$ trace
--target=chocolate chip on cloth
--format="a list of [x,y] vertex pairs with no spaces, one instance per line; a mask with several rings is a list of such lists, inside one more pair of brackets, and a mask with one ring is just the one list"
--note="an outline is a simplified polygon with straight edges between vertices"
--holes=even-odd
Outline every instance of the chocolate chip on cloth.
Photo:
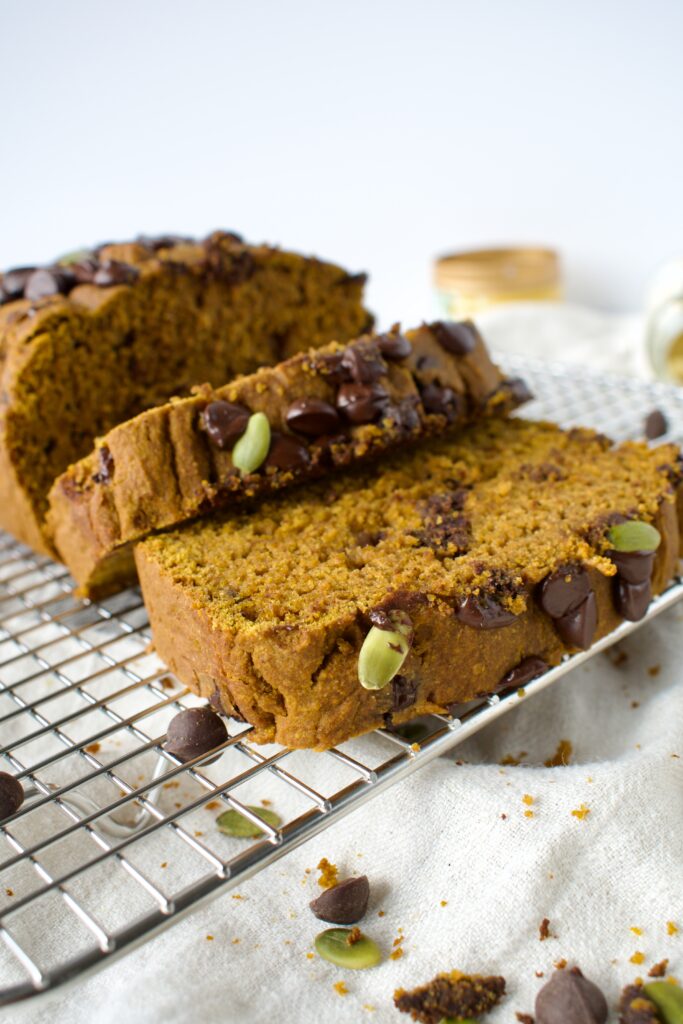
[[370,893],[368,877],[364,875],[347,879],[328,889],[308,904],[316,917],[329,923],[346,924],[353,924],[361,920],[367,909]]
[[223,400],[216,400],[208,404],[201,413],[200,420],[200,426],[207,434],[212,442],[221,450],[230,449],[245,430],[250,416],[250,411],[243,406]]
[[333,434],[340,429],[341,421],[338,412],[333,406],[321,399],[315,398],[303,398],[291,403],[285,415],[285,421],[290,430],[309,436],[315,437],[327,434]]
[[558,633],[562,640],[569,645],[581,649],[587,649],[592,642],[597,626],[597,604],[594,592],[591,590],[588,574],[582,565],[566,565],[547,576],[539,586],[539,602],[542,608],[553,620]]
[[474,325],[468,321],[461,322],[443,321],[437,321],[428,326],[441,346],[447,351],[454,355],[463,356],[472,352],[476,346],[478,333]]
[[661,1024],[656,1005],[646,997],[641,984],[633,984],[625,987],[622,991],[618,1007],[620,1024]]
[[[227,728],[221,718],[210,707],[198,707],[184,710],[175,715],[169,724],[164,749],[184,762],[191,760],[223,744],[228,738]],[[215,758],[221,757],[220,752]]]
[[21,806],[24,800],[24,792],[22,784],[10,774],[4,772],[0,772],[0,820],[4,820],[16,812]]
[[401,1011],[410,1014],[413,1020],[429,1024],[438,1024],[443,1017],[471,1017],[487,1013],[505,996],[505,978],[497,976],[468,975],[456,970],[450,972],[438,974],[430,983],[410,991],[399,989],[394,993],[394,1005]]
[[376,382],[368,384],[354,383],[343,384],[340,388],[337,397],[337,407],[352,424],[363,424],[370,423],[378,419],[389,403],[389,396],[385,388]]
[[608,1015],[608,1008],[604,995],[596,985],[584,977],[578,966],[567,970],[556,970],[551,979],[538,993],[535,1003],[536,1024],[604,1024]]

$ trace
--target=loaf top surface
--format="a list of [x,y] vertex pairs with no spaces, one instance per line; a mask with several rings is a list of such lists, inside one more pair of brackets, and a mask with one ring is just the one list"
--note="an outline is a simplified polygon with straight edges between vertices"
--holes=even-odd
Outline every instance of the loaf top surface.
[[479,423],[458,437],[425,441],[411,452],[383,458],[381,470],[349,472],[341,486],[327,480],[261,504],[258,516],[235,512],[145,540],[138,549],[138,557],[153,563],[169,585],[183,588],[195,606],[203,608],[215,628],[231,631],[307,630],[376,610],[427,601],[447,611],[469,594],[486,594],[515,615],[524,611],[532,587],[560,565],[581,562],[610,577],[616,569],[607,556],[607,528],[621,516],[653,521],[662,500],[674,500],[674,483],[679,480],[678,451],[672,444],[653,449],[632,441],[615,448],[607,438],[587,429],[564,431],[555,425],[514,419]]

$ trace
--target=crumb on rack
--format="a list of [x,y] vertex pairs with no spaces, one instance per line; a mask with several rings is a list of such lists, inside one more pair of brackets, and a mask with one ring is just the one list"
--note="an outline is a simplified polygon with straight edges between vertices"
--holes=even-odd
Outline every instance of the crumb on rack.
[[422,748],[420,744],[416,742],[415,742],[410,745],[410,749],[414,752],[416,753],[420,752]]
[[336,991],[338,995],[343,996],[347,995],[349,991],[344,981],[339,981],[334,983],[332,987]]
[[551,768],[565,766],[569,764],[573,750],[573,746],[570,740],[564,739],[560,739],[555,752],[553,756],[544,762],[545,767]]
[[263,807],[269,807],[272,805],[272,801],[266,798],[260,800],[260,802]]
[[160,866],[162,869],[166,869],[168,865],[168,862],[166,861],[162,862],[161,862]]
[[578,809],[573,809],[570,814],[580,820],[584,820],[590,813],[590,809],[586,805],[582,803]]
[[178,789],[180,784],[178,780],[171,780],[171,781],[164,783],[163,786],[164,789]]
[[679,930],[678,926],[672,921],[667,921],[666,925],[667,929],[667,935],[672,936],[678,934]]
[[648,977],[655,978],[660,978],[665,976],[669,962],[668,958],[666,958],[661,961],[653,965],[648,972]]
[[564,957],[554,963],[554,967],[559,970],[565,969],[567,965],[567,961]]
[[522,802],[530,807],[534,802],[534,797],[529,794],[524,794],[522,797]]
[[231,943],[235,945],[240,943],[241,941],[241,939],[237,937],[234,937],[231,941]]
[[99,752],[101,748],[101,744],[98,742],[93,742],[84,748],[86,752],[90,753],[95,754]]
[[383,910],[379,910],[377,914],[378,917],[384,917],[386,912]]
[[310,960],[314,959],[316,954],[312,952],[307,952],[306,954],[306,958]]
[[548,917],[544,917],[541,922],[539,926],[539,941],[545,941],[551,937],[550,930],[550,921]]
[[317,870],[321,872],[318,882],[319,886],[325,889],[334,888],[338,883],[338,869],[336,865],[329,862],[327,858],[322,858],[317,866]]
[[208,803],[204,805],[204,809],[210,811],[215,809],[221,806],[219,800],[213,800],[208,802]]
[[5,890],[6,896],[11,898],[15,895],[13,889],[12,889],[8,887]]
[[636,965],[640,965],[644,963],[645,959],[645,954],[641,951],[637,951],[629,958],[630,962]]
[[448,900],[443,900],[443,898],[440,902],[440,906],[443,907],[447,906],[448,904]]
[[206,936],[206,940],[208,941],[212,941],[214,940],[214,936],[211,934],[207,934]]
[[630,926],[630,931],[634,934],[640,937],[643,933],[643,929],[637,926]]

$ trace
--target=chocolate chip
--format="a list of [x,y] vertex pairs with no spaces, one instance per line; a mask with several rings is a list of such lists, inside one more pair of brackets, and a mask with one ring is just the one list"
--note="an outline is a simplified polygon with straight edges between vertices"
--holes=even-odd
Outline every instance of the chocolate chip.
[[335,284],[339,286],[359,285],[363,286],[366,284],[368,277],[367,273],[363,272],[356,273],[344,273],[342,277],[339,278]]
[[386,374],[386,367],[375,346],[361,343],[348,345],[341,355],[340,368],[347,372],[351,381],[360,384],[371,384]]
[[98,483],[106,484],[110,482],[113,476],[114,468],[114,459],[110,450],[106,445],[102,445],[98,450],[98,456],[99,470],[93,476],[93,482]]
[[222,716],[228,717],[222,702],[221,694],[218,688],[216,688],[209,698],[209,704],[213,711]]
[[96,258],[88,258],[72,264],[68,267],[74,275],[77,284],[92,283],[99,268],[99,264]]
[[32,303],[56,294],[67,294],[75,283],[75,277],[71,269],[56,267],[42,268],[34,271],[27,280],[24,291],[24,297]]
[[616,565],[619,576],[628,583],[637,584],[650,580],[656,552],[652,551],[619,552],[614,550],[608,550],[607,557]]
[[521,378],[509,378],[502,385],[508,393],[517,406],[533,400],[534,395],[525,381]]
[[397,428],[403,432],[410,433],[421,427],[422,422],[417,407],[418,400],[416,396],[408,396],[397,405],[392,404],[387,406],[384,412],[384,416],[393,420]]
[[214,711],[207,707],[198,707],[180,711],[169,723],[164,749],[182,761],[188,761],[205,753],[224,743],[228,737],[227,729],[221,718]]
[[653,440],[667,433],[669,427],[667,419],[660,409],[655,408],[645,417],[644,428],[645,437],[649,440]]
[[392,698],[392,712],[398,712],[403,711],[414,704],[416,700],[418,686],[417,682],[407,679],[401,675],[397,675],[391,680]]
[[389,360],[401,360],[406,358],[412,353],[412,346],[409,340],[399,332],[378,335],[375,340],[383,357]]
[[23,297],[26,284],[28,280],[35,270],[35,267],[22,267],[10,269],[4,274],[0,283],[0,300],[6,302],[15,300]]
[[476,346],[477,338],[477,332],[473,325],[468,322],[439,321],[428,325],[442,348],[454,355],[463,356],[472,352]]
[[232,448],[237,440],[245,431],[250,415],[250,411],[243,406],[222,400],[215,400],[207,405],[202,412],[200,418],[200,424],[216,447],[222,450]]
[[537,656],[528,656],[521,661],[513,668],[504,675],[495,690],[508,689],[518,689],[546,672],[550,666],[541,658]]
[[155,251],[164,248],[171,248],[179,244],[191,244],[195,241],[191,237],[166,234],[165,235],[153,236],[140,235],[136,240],[138,244]]
[[367,876],[359,876],[347,879],[324,892],[309,904],[311,909],[317,918],[327,922],[341,924],[352,924],[358,922],[366,914],[370,892],[369,882]]
[[136,280],[139,275],[139,269],[125,262],[114,260],[108,260],[101,264],[94,275],[93,279],[93,283],[101,287],[105,287],[122,284],[129,284]]
[[471,627],[484,630],[505,627],[515,622],[517,617],[488,595],[481,592],[479,595],[470,594],[455,610],[455,615],[458,620]]
[[286,412],[285,419],[287,426],[293,431],[314,437],[322,435],[335,433],[340,428],[341,422],[339,415],[334,407],[323,400],[316,398],[302,398],[292,403]]
[[597,602],[594,592],[590,591],[588,595],[582,603],[564,615],[554,619],[554,624],[561,639],[569,646],[585,650],[590,647],[597,627]]
[[310,463],[310,455],[308,449],[299,442],[295,438],[273,432],[269,451],[264,466],[288,471],[306,468]]
[[536,1024],[604,1024],[608,1015],[607,1003],[599,988],[583,976],[578,967],[567,970],[556,970],[551,979],[538,993],[535,1003]]
[[377,383],[364,384],[358,383],[350,383],[341,385],[337,397],[337,407],[352,424],[365,424],[375,421],[382,413],[388,404],[389,396],[384,387]]
[[0,820],[3,820],[16,812],[20,807],[24,800],[24,792],[22,784],[13,776],[4,772],[0,772]]
[[464,415],[464,400],[450,388],[432,382],[424,386],[421,390],[421,397],[424,408],[429,413],[442,415],[452,422]]
[[640,621],[645,615],[652,598],[652,591],[651,584],[649,579],[639,583],[632,583],[618,577],[615,584],[615,607],[620,616],[629,621]]
[[576,609],[586,598],[591,590],[588,576],[583,566],[570,564],[562,566],[556,571],[548,575],[540,585],[539,594],[539,602],[544,611],[553,618],[559,618]]

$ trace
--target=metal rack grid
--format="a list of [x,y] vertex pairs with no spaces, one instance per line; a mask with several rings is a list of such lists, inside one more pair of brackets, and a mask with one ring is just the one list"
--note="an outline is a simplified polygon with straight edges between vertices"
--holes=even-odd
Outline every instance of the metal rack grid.
[[[201,757],[184,764],[161,749],[168,721],[180,709],[197,702],[150,652],[147,619],[138,590],[132,589],[98,605],[76,599],[66,570],[0,534],[0,768],[20,777],[28,797],[20,810],[0,826],[0,1006],[7,1006],[83,977],[153,936],[196,907],[241,882],[410,773],[445,752],[641,625],[626,623],[587,652],[572,656],[518,692],[464,706],[459,719],[436,715],[420,721],[420,745],[410,736],[381,731],[321,754],[250,744],[250,727],[233,723],[219,759]],[[589,424],[620,440],[641,433],[644,415],[657,405],[670,421],[669,439],[683,439],[683,391],[662,384],[606,379],[521,358],[505,359],[506,370],[525,376],[537,397],[524,415],[556,419],[564,425]],[[220,835],[205,810],[234,808],[262,827],[262,837],[249,842]],[[269,793],[284,824],[271,828],[249,810],[255,794]],[[679,578],[650,606],[648,620],[683,597],[683,583]],[[114,903],[101,901],[103,878],[122,894]],[[49,914],[50,929],[39,927]]]

